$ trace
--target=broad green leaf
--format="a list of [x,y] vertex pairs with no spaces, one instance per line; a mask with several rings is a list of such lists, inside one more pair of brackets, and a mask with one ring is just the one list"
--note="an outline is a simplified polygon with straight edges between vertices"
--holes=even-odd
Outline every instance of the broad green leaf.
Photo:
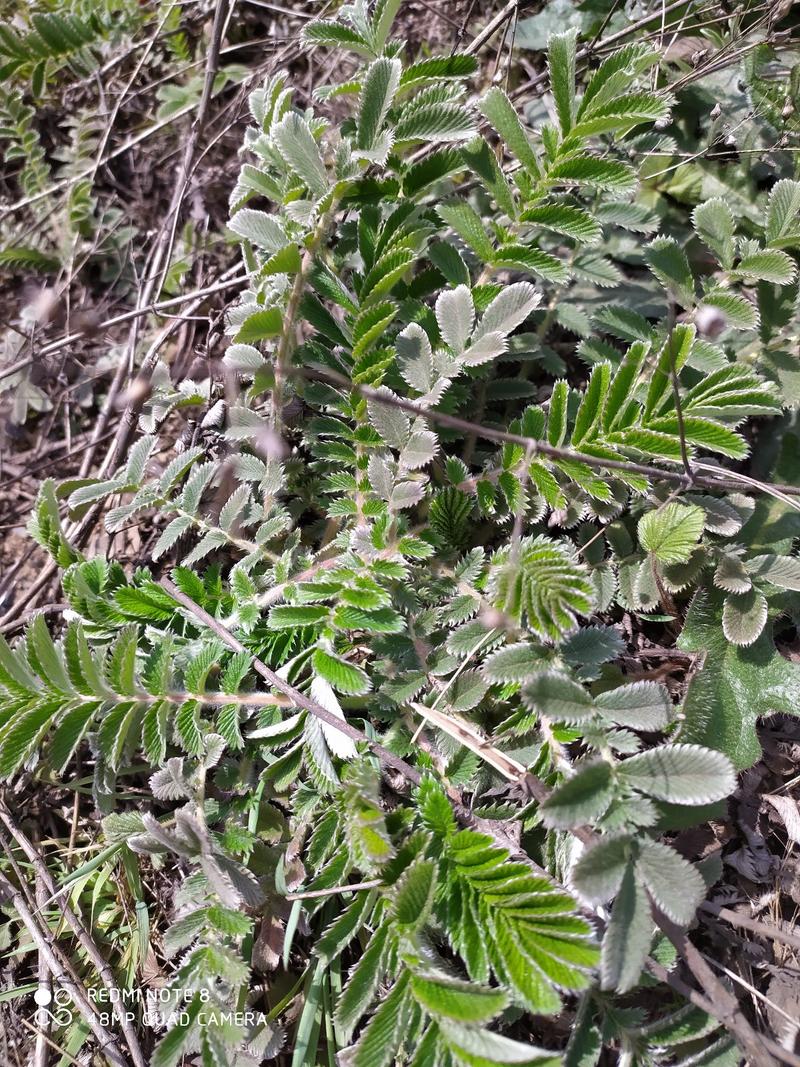
[[591,114],[578,121],[572,132],[574,137],[586,137],[614,131],[626,131],[640,124],[655,122],[665,122],[670,117],[671,103],[669,98],[645,92],[624,95],[592,109]]
[[436,56],[418,61],[405,68],[402,75],[400,84],[403,89],[414,87],[431,82],[437,82],[443,79],[461,80],[475,74],[478,69],[478,62],[474,56],[463,53],[456,53],[448,56]]
[[[752,557],[744,562],[744,567],[748,574],[756,578],[765,580],[777,587],[788,590],[800,591],[800,557],[786,555],[764,554]],[[742,592],[747,590],[741,589],[730,589],[729,592]]]
[[734,771],[729,759],[721,753],[695,745],[679,743],[658,746],[631,757],[620,764],[618,772],[623,780],[638,790],[659,800],[685,805],[700,805],[723,799],[731,794],[736,784]]
[[631,863],[625,870],[620,889],[613,904],[611,919],[606,929],[603,941],[600,972],[602,989],[626,993],[637,985],[649,951],[654,927],[649,900],[645,891],[635,877],[634,868]]
[[694,917],[697,908],[706,895],[706,885],[697,868],[686,860],[672,848],[660,842],[644,839],[640,842],[635,865],[636,873],[661,911],[681,926],[688,926]]
[[549,718],[570,722],[582,722],[595,715],[591,698],[584,688],[567,676],[553,672],[543,672],[531,679],[523,689],[522,698],[525,706]]
[[430,977],[422,975],[411,975],[411,990],[414,997],[429,1013],[437,1017],[465,1023],[478,1024],[490,1021],[506,1007],[508,1001],[507,994],[501,989],[493,989],[453,978]]
[[719,310],[730,327],[742,330],[754,329],[758,326],[759,320],[758,310],[751,302],[741,295],[722,288],[715,288],[705,293],[701,301],[704,306],[713,307]]
[[602,716],[622,726],[640,730],[653,731],[663,729],[673,718],[674,710],[669,692],[663,684],[649,681],[639,681],[602,692],[595,697],[595,706]]
[[692,271],[684,251],[672,237],[657,237],[645,248],[645,258],[653,273],[672,297],[683,307],[689,309],[693,307],[695,299],[695,286]]
[[595,844],[586,848],[573,867],[570,876],[570,884],[587,903],[594,905],[604,904],[617,893],[628,865],[631,852],[631,839],[626,835],[604,837]]
[[683,708],[685,718],[679,740],[707,746],[724,752],[739,769],[749,766],[761,757],[761,749],[755,728],[758,717],[779,713],[798,715],[797,693],[800,689],[800,667],[782,656],[776,648],[768,625],[753,644],[745,648],[735,646],[726,639],[721,626],[722,593],[700,593],[692,603],[678,644],[682,650],[703,652],[703,666],[691,677]]
[[584,824],[592,824],[604,814],[613,799],[614,791],[611,765],[602,760],[577,769],[575,775],[556,788],[550,796],[539,808],[545,825],[554,829],[565,829]]
[[789,179],[782,179],[775,184],[770,192],[765,223],[765,234],[768,244],[774,248],[796,247],[800,245],[800,182]]
[[382,52],[387,42],[394,20],[401,5],[401,0],[377,0],[373,8],[372,15],[371,35],[374,48],[377,53]]
[[271,609],[268,618],[268,623],[271,629],[281,629],[312,625],[327,619],[329,612],[328,607],[309,605],[296,605],[291,606],[279,606]]
[[348,49],[363,57],[372,58],[374,54],[370,42],[354,29],[339,22],[324,20],[308,22],[303,29],[303,37],[308,43]]
[[720,559],[714,574],[714,585],[728,592],[740,594],[748,592],[752,586],[752,581],[742,560],[737,556],[725,553]]
[[[272,307],[254,313],[248,316],[236,335],[236,342],[251,343],[277,336],[282,332],[283,324],[283,315],[278,307]],[[248,348],[248,343],[243,346]],[[230,348],[226,354],[230,352]]]
[[600,224],[587,212],[580,208],[564,204],[549,204],[526,209],[520,216],[522,221],[532,223],[572,238],[582,244],[596,244],[603,234]]
[[273,216],[261,211],[248,208],[243,208],[232,217],[229,223],[229,228],[239,236],[248,240],[271,253],[276,253],[284,248],[287,244],[287,236],[279,221]]
[[592,113],[608,101],[612,100],[625,90],[637,76],[659,61],[660,53],[648,44],[638,42],[625,45],[604,59],[591,78],[581,101],[578,113],[579,117]]
[[516,1041],[502,1035],[487,1030],[457,1025],[443,1019],[438,1023],[447,1045],[456,1056],[459,1063],[465,1064],[469,1067],[488,1067],[488,1065],[516,1065],[516,1067],[557,1067],[561,1060],[548,1051]]
[[530,271],[550,281],[557,283],[563,283],[568,280],[570,272],[568,266],[557,257],[538,248],[526,246],[519,244],[508,244],[500,247],[493,255],[492,264],[496,267]]
[[394,132],[396,142],[424,141],[430,143],[464,140],[471,138],[475,133],[474,118],[469,108],[462,104],[439,102],[432,102],[409,106],[401,110]]
[[681,563],[687,560],[702,535],[704,526],[704,513],[701,507],[672,502],[644,515],[638,522],[638,535],[640,543],[645,550],[649,552],[661,563]]
[[542,654],[533,644],[521,643],[507,646],[494,652],[487,657],[482,666],[482,672],[487,681],[491,683],[523,682],[542,668]]
[[314,652],[312,661],[314,670],[336,690],[341,693],[353,695],[362,695],[370,690],[371,684],[369,678],[363,670],[355,665],[321,648],[317,648]]
[[765,281],[780,285],[788,285],[792,283],[796,275],[796,267],[793,259],[784,252],[774,249],[755,251],[741,258],[736,267],[736,274],[741,275],[749,282],[758,281]]
[[732,594],[726,597],[722,615],[722,628],[727,639],[734,645],[745,647],[753,644],[764,630],[768,615],[768,604],[765,596],[756,589],[752,588],[744,592]]
[[735,228],[733,215],[730,207],[726,201],[720,198],[712,198],[697,206],[692,215],[694,229],[698,236],[715,255],[723,269],[728,270],[732,267],[734,251],[733,238]]
[[427,920],[432,906],[437,884],[437,867],[434,862],[427,860],[417,860],[404,873],[399,882],[395,891],[393,909],[394,918],[397,923],[408,930],[418,930]]
[[571,441],[572,446],[580,450],[581,446],[595,435],[595,431],[602,417],[610,383],[611,365],[604,361],[593,368],[587,386],[576,414]]
[[487,234],[486,228],[483,221],[470,205],[464,202],[451,201],[437,206],[437,212],[444,222],[453,229],[472,250],[483,260],[487,262],[493,258],[494,250],[492,243]]
[[621,194],[632,191],[635,187],[637,179],[634,170],[626,164],[616,161],[609,161],[597,159],[587,156],[581,156],[565,160],[556,164],[548,169],[548,181],[554,185],[578,185]]

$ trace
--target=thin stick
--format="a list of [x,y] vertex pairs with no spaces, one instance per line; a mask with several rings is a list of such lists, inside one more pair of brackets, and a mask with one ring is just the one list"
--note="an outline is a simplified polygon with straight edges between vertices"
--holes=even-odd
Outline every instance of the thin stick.
[[346,884],[315,890],[305,892],[287,893],[285,899],[294,901],[295,900],[315,899],[343,893],[374,889],[380,887],[385,884],[380,878],[358,883]]
[[105,1055],[117,1067],[128,1067],[127,1062],[114,1036],[103,1026],[88,1000],[82,987],[68,972],[55,947],[48,939],[31,912],[23,895],[9,880],[4,873],[0,870],[0,889],[12,904],[17,914],[57,982],[69,993],[72,1002],[93,1033]]
[[[124,1010],[117,1001],[116,993],[117,987],[113,972],[97,947],[89,931],[76,912],[66,903],[61,904],[61,913],[97,971],[104,985],[111,995],[112,1010],[117,1019],[130,1051],[135,1067],[146,1067],[146,1061],[135,1031]],[[18,825],[5,805],[0,804],[0,819],[33,866],[38,879],[52,898],[57,891],[55,882],[40,852]]]
[[800,503],[791,499],[775,487],[740,474],[720,469],[709,464],[695,463],[696,468],[712,471],[720,470],[724,478],[709,478],[696,475],[690,479],[685,472],[669,470],[635,462],[601,458],[572,449],[552,445],[543,441],[474,423],[399,397],[391,397],[367,385],[353,383],[349,378],[329,369],[315,365],[310,367],[287,368],[288,373],[342,387],[385,406],[397,408],[438,424],[497,443],[515,443],[529,449],[532,456],[539,454],[557,459],[583,463],[593,468],[642,475],[650,479],[671,481],[688,489],[698,485],[712,489],[742,489],[747,485],[780,499],[789,506],[800,511]]
[[495,33],[497,29],[507,21],[516,11],[518,4],[518,0],[510,0],[506,5],[469,44],[463,53],[468,55],[473,54],[480,49],[485,42]]
[[723,920],[732,925],[800,950],[800,935],[783,931],[779,927],[739,914],[730,908],[722,907],[711,902],[706,901],[699,906],[701,911]]

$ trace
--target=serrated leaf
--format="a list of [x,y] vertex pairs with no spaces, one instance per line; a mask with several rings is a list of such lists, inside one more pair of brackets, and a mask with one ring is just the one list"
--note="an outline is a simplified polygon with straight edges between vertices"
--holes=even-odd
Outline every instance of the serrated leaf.
[[[280,335],[283,328],[283,315],[280,309],[275,306],[257,311],[249,315],[236,334],[236,341],[242,343],[241,347],[244,348],[255,342]],[[226,352],[226,362],[229,362],[228,357],[234,358],[231,352],[231,348],[237,349],[240,345],[232,345]],[[261,367],[265,363],[262,359]],[[260,369],[257,365],[255,369]]]
[[534,674],[542,667],[542,654],[534,645],[519,643],[502,648],[489,655],[482,665],[483,677],[490,683],[523,682]]
[[539,304],[542,296],[529,282],[518,282],[504,288],[492,301],[486,309],[474,331],[473,344],[485,336],[494,334],[507,335],[520,325]]
[[[272,134],[286,162],[315,196],[322,197],[328,189],[328,179],[326,169],[317,144],[306,121],[296,112],[291,111],[286,114],[279,123],[273,127]],[[286,245],[285,237],[280,246]],[[278,247],[271,250],[278,251]]]
[[472,295],[468,287],[460,284],[456,289],[442,292],[436,302],[435,311],[441,337],[456,355],[461,355],[472,333],[475,313]]
[[620,725],[635,729],[651,731],[663,729],[673,718],[674,710],[669,692],[663,684],[649,681],[639,681],[600,693],[595,698],[595,705],[602,716]]
[[530,271],[550,281],[561,284],[569,279],[570,272],[568,266],[555,256],[538,248],[516,244],[507,244],[500,247],[494,254],[492,261],[493,266],[504,268]]
[[425,1010],[436,1017],[467,1023],[476,1024],[489,1021],[506,1007],[508,1000],[506,993],[501,989],[492,989],[452,978],[429,977],[421,975],[411,975],[411,990],[414,997]]
[[[795,591],[800,591],[800,558],[787,555],[764,554],[752,557],[744,562],[744,566],[748,574],[756,578],[763,579],[780,588]],[[734,590],[730,592],[740,592],[745,591],[740,589]]]
[[593,244],[599,241],[602,235],[601,226],[589,213],[580,208],[564,204],[550,204],[533,207],[525,210],[520,217],[522,221],[537,225],[572,238],[582,244]]
[[287,245],[287,236],[282,226],[276,218],[264,212],[248,208],[242,208],[230,220],[228,224],[230,229],[239,236],[248,240],[271,253],[276,253]]
[[443,221],[455,231],[462,239],[483,261],[487,262],[491,260],[494,254],[493,244],[489,238],[483,221],[469,204],[459,201],[452,201],[438,205],[436,211]]
[[587,903],[594,905],[604,904],[617,893],[628,866],[631,849],[631,839],[626,835],[605,837],[585,850],[574,865],[570,875],[570,884]]
[[728,325],[733,328],[743,330],[754,329],[758,326],[759,320],[758,310],[751,302],[741,295],[722,288],[718,288],[706,292],[702,298],[702,305],[716,308],[721,311]]
[[764,281],[780,285],[789,285],[794,281],[796,274],[796,267],[793,259],[783,251],[773,249],[754,252],[744,256],[738,263],[736,267],[736,273],[743,276],[746,281]]
[[[325,722],[321,721],[319,725],[328,747],[333,754],[343,760],[352,760],[356,758],[357,754],[355,743],[348,735]],[[328,681],[319,674],[311,681],[310,692],[311,696],[314,700],[337,718],[346,721],[345,716],[332,687]]]
[[687,560],[702,535],[704,527],[704,514],[702,509],[695,505],[687,505],[671,502],[654,511],[649,512],[640,519],[638,525],[638,535],[640,543],[645,550],[651,553],[660,563],[681,563]]
[[454,1053],[459,1064],[463,1063],[468,1067],[489,1067],[489,1065],[516,1065],[516,1067],[558,1067],[559,1058],[546,1050],[516,1041],[505,1036],[482,1028],[466,1027],[454,1023],[442,1018],[438,1024],[449,1049]]
[[369,691],[371,684],[369,679],[365,672],[353,664],[318,647],[314,652],[312,661],[314,670],[336,690],[342,693],[352,695],[361,695]]
[[614,793],[611,765],[603,759],[576,770],[574,776],[556,788],[539,808],[544,823],[548,828],[561,829],[592,823],[604,814],[612,800]]
[[679,739],[707,746],[725,752],[739,769],[749,766],[762,756],[756,729],[758,717],[779,713],[798,715],[797,694],[800,689],[800,668],[779,653],[767,625],[753,644],[745,648],[734,645],[726,639],[721,624],[723,594],[715,592],[698,594],[692,603],[678,645],[684,651],[703,651],[703,665],[691,678],[683,706],[684,720]]
[[671,107],[671,100],[667,97],[647,92],[640,92],[623,95],[593,108],[590,114],[580,120],[574,127],[573,137],[586,137],[614,131],[626,131],[638,125],[646,123],[664,122],[669,118]]
[[727,270],[732,266],[734,249],[733,243],[734,227],[734,220],[732,212],[727,202],[720,198],[713,198],[697,206],[692,215],[694,229],[698,236],[717,257],[721,266]]
[[602,989],[613,989],[620,993],[627,992],[637,984],[650,948],[654,924],[649,901],[645,891],[636,880],[633,867],[629,864],[624,873],[620,889],[615,899],[610,920],[603,939],[600,973]]
[[328,619],[329,609],[323,606],[307,605],[285,605],[271,608],[268,618],[268,624],[271,629],[284,629],[311,625]]
[[563,33],[553,34],[548,41],[548,67],[552,92],[562,136],[566,136],[573,126],[576,106],[575,79],[577,30],[570,29]]
[[752,588],[739,594],[732,594],[726,597],[722,615],[722,626],[725,636],[732,644],[745,647],[753,644],[764,630],[768,615],[768,606],[766,598],[757,590]]
[[468,107],[461,104],[432,101],[407,108],[401,111],[400,117],[394,129],[395,138],[397,142],[425,141],[431,143],[469,139],[475,132],[474,119]]
[[633,190],[636,184],[636,175],[632,168],[622,162],[601,160],[586,156],[561,161],[548,169],[548,180],[554,185],[573,184],[621,194]]
[[782,179],[775,184],[770,192],[765,223],[765,234],[768,244],[773,248],[796,247],[800,245],[800,223],[798,219],[800,212],[800,182],[789,179]]
[[706,885],[698,869],[682,857],[672,848],[660,842],[644,839],[640,842],[636,862],[636,872],[660,910],[681,926],[687,926],[692,920],[699,905],[706,895]]
[[402,66],[399,60],[382,57],[375,60],[368,69],[364,79],[359,103],[356,144],[359,149],[369,150],[373,149],[400,82]]
[[657,237],[645,248],[645,258],[651,270],[664,287],[682,307],[689,308],[693,306],[695,298],[694,278],[686,254],[673,238],[665,237]]
[[552,719],[573,723],[584,721],[595,715],[591,698],[583,687],[565,675],[552,672],[542,672],[528,682],[523,690],[522,699],[525,706]]
[[369,940],[362,954],[353,968],[336,1006],[336,1020],[345,1037],[349,1038],[362,1015],[368,1010],[384,972],[383,963],[391,929],[389,923],[382,923],[376,930]]
[[380,397],[384,397],[387,402],[383,403],[377,398],[371,398],[366,402],[370,421],[385,442],[390,446],[397,449],[401,449],[407,444],[410,434],[410,420],[408,415],[393,403],[399,399],[396,394],[383,385],[378,391]]
[[395,921],[409,931],[419,929],[427,920],[432,906],[437,884],[437,865],[431,860],[416,860],[404,873],[399,881],[394,895],[393,912]]
[[695,745],[679,743],[659,746],[633,756],[621,763],[618,772],[622,779],[638,790],[659,800],[680,804],[700,805],[723,799],[731,794],[736,784],[735,774],[729,759],[721,753]]
[[507,95],[501,88],[494,86],[480,99],[479,108],[515,156],[531,175],[538,176],[540,169],[536,155],[514,107]]

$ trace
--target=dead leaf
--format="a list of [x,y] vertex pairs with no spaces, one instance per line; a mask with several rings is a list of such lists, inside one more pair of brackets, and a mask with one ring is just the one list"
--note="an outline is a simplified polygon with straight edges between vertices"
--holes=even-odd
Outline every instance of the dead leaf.
[[284,923],[274,915],[268,915],[263,918],[260,925],[258,934],[253,945],[252,956],[252,966],[255,971],[264,973],[277,969],[281,959],[284,943]]
[[800,843],[800,813],[797,802],[790,797],[777,795],[765,795],[764,799],[772,805],[780,816],[790,840],[796,843]]

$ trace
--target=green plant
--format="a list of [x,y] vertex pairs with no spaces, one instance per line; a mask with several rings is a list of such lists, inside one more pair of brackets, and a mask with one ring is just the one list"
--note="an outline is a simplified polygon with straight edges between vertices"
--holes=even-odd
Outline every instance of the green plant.
[[[151,1062],[168,1067],[193,1050],[207,1063],[245,1064],[279,1051],[284,1001],[304,991],[291,1036],[293,1067],[346,1053],[354,1067],[598,1062],[605,1041],[641,1065],[693,1056],[704,1039],[722,1064],[737,1054],[709,999],[654,1021],[616,997],[676,971],[665,934],[678,946],[715,876],[683,858],[664,835],[717,811],[735,787],[734,769],[758,755],[750,716],[735,744],[705,721],[703,687],[768,645],[775,680],[762,708],[790,711],[794,667],[778,668],[766,623],[800,586],[791,537],[768,552],[758,541],[765,487],[719,464],[748,457],[756,418],[781,416],[786,399],[767,358],[776,304],[796,296],[800,183],[782,176],[742,228],[719,195],[696,204],[692,235],[651,237],[659,218],[638,198],[637,146],[657,144],[675,106],[648,43],[622,45],[577,82],[577,33],[553,34],[547,55],[554,119],[530,130],[499,86],[469,102],[476,59],[463,53],[408,62],[391,32],[397,1],[346,6],[335,21],[310,21],[306,41],[351,50],[358,62],[345,83],[317,88],[314,108],[297,109],[288,76],[276,73],[254,92],[229,222],[247,269],[247,290],[228,312],[223,364],[230,384],[224,405],[208,385],[156,376],[137,441],[112,476],[43,483],[29,531],[62,567],[70,620],[55,640],[39,615],[14,648],[0,637],[0,775],[63,774],[79,750],[91,752],[97,797],[111,798],[118,775],[135,759],[146,760],[151,810],[104,811],[108,843],[181,870],[175,920],[163,937],[174,997],[188,996],[185,1016],[162,1036]],[[676,627],[692,593],[682,647],[714,649],[680,707],[660,681],[627,681],[615,663],[625,645],[614,612]],[[81,554],[62,527],[61,503],[74,520],[109,501],[104,523],[111,534],[146,512],[161,526],[150,558],[178,561],[170,580]],[[216,412],[207,440],[165,458],[168,415],[201,402]],[[305,958],[293,990],[271,1008],[252,990],[252,969],[285,967]],[[653,312],[638,310],[620,266],[597,247],[632,240]],[[736,675],[718,713],[729,724],[741,713],[747,683]],[[536,1019],[568,1013],[575,1026],[565,1050]],[[592,368],[580,386],[560,336],[578,337],[570,353]],[[258,1004],[242,1025],[202,1019]],[[771,504],[797,509],[786,492],[766,485]],[[322,117],[332,98],[341,122]],[[689,257],[703,243],[702,271]]]

